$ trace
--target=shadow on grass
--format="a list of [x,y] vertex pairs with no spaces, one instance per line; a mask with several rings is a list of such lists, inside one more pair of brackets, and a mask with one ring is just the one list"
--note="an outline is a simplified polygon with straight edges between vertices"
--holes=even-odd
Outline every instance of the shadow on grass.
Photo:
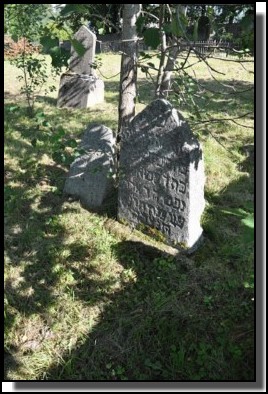
[[48,104],[55,107],[57,106],[57,98],[53,98],[53,97],[37,95],[36,97],[36,101],[42,103]]
[[[200,97],[194,96],[196,104],[199,105],[205,119],[209,118],[219,118],[219,112],[222,118],[226,118],[239,116],[252,111],[252,115],[253,117],[254,105],[254,84],[249,82],[234,80],[221,80],[220,82],[231,87],[231,89],[219,84],[213,80],[198,79],[202,93],[198,93]],[[147,105],[153,100],[155,99],[155,88],[153,84],[145,78],[141,78],[138,82],[137,91],[137,102]],[[109,81],[105,81],[105,92],[117,93],[112,95],[106,94],[106,102],[117,105],[119,94],[118,96],[119,82]],[[183,103],[179,104],[178,100],[181,96],[179,93],[177,96],[171,93],[168,99],[180,111],[191,111],[194,109]],[[243,123],[243,118],[237,122]],[[242,114],[241,108],[243,108],[243,112]]]
[[[14,162],[7,159],[5,165],[5,257],[8,274],[5,283],[5,334],[7,335],[17,325],[17,341],[5,349],[6,360],[5,365],[5,379],[12,370],[19,369],[21,363],[16,355],[24,353],[22,349],[26,341],[29,345],[25,352],[33,350],[42,340],[40,332],[33,329],[31,334],[27,335],[20,328],[18,319],[38,316],[45,322],[48,311],[58,302],[57,285],[61,278],[62,274],[57,267],[61,254],[68,252],[66,260],[66,272],[71,268],[73,277],[78,277],[78,271],[74,266],[77,262],[95,258],[97,252],[94,244],[88,245],[78,242],[73,242],[65,246],[67,228],[59,223],[58,216],[72,212],[76,213],[75,208],[62,206],[66,201],[66,197],[62,193],[67,170],[61,166],[54,164],[44,164],[41,160],[42,156],[47,153],[47,145],[32,146],[31,141],[33,137],[38,137],[46,131],[36,129],[32,122],[28,121],[24,124],[26,112],[22,106],[17,107],[15,102],[5,105],[5,145]],[[111,198],[106,200],[100,214],[113,218],[116,214],[116,191],[113,191]],[[104,280],[98,285],[106,289],[110,282]],[[17,277],[15,273],[12,278],[12,268],[22,270]],[[102,296],[97,294],[92,302],[96,303]],[[89,286],[94,287],[94,283],[87,282]],[[15,135],[13,131],[17,131],[21,134]],[[23,280],[18,283],[18,277]],[[22,341],[25,336],[29,338]],[[92,274],[95,272],[92,266]]]
[[[62,178],[66,174],[56,166],[41,166],[41,175],[35,174],[35,178],[21,186],[5,186],[5,256],[8,271],[12,266],[23,267],[22,282],[16,283],[16,277],[7,279],[5,283],[5,294],[8,307],[8,311],[5,317],[5,332],[9,332],[13,325],[17,323],[15,318],[18,314],[27,319],[27,317],[37,315],[44,320],[47,310],[58,302],[58,296],[55,290],[62,274],[55,268],[62,251],[68,250],[69,256],[66,262],[66,268],[78,259],[82,260],[89,257],[94,258],[95,249],[76,242],[70,243],[67,247],[64,243],[66,228],[59,224],[58,215],[69,212],[75,212],[75,208],[61,209],[65,199],[57,194],[46,190],[47,183],[42,180],[44,174],[58,183],[57,179]],[[44,187],[38,208],[33,208],[35,204],[35,196],[30,197],[29,186],[34,186],[33,182],[37,183],[40,187]],[[21,350],[16,346],[11,346],[7,360],[7,371],[18,366],[18,362],[12,356]],[[30,334],[30,338],[34,337],[34,344],[41,340],[41,332]],[[17,336],[23,336],[18,326]],[[28,337],[29,347],[31,343]]]
[[[61,356],[61,360],[40,373],[40,380],[44,371],[49,380],[208,380],[212,381],[227,380],[254,380],[254,351],[252,291],[243,285],[252,272],[251,249],[246,247],[242,236],[243,226],[239,217],[222,212],[223,207],[249,209],[244,204],[251,201],[251,196],[245,199],[245,190],[253,195],[252,164],[245,161],[246,169],[250,171],[250,176],[242,176],[219,195],[210,199],[210,207],[204,225],[206,241],[191,260],[179,256],[175,258],[141,242],[119,241],[111,246],[111,254],[123,269],[119,278],[121,287],[117,292],[109,290],[115,282],[110,278],[92,279],[95,268],[89,264],[84,267],[77,265],[77,261],[93,260],[100,252],[96,246],[71,242],[68,246],[68,257],[61,258],[61,254],[66,248],[67,229],[59,223],[58,216],[75,210],[69,205],[63,210],[64,197],[56,191],[62,189],[66,172],[58,166],[39,164],[37,168],[25,165],[25,157],[32,156],[34,151],[31,145],[10,136],[8,142],[14,146],[10,151],[18,157],[19,165],[25,172],[17,172],[7,164],[8,179],[5,189],[6,217],[5,246],[8,269],[17,266],[23,267],[23,282],[18,282],[11,276],[6,282],[6,298],[9,306],[5,321],[7,333],[17,324],[17,335],[24,337],[16,318],[18,314],[25,317],[36,316],[45,324],[50,325],[49,310],[58,303],[57,285],[63,274],[57,269],[58,259],[62,259],[66,272],[71,269],[76,285],[70,285],[68,291],[74,291],[77,298],[87,305],[104,304],[98,323],[87,334],[83,344]],[[16,354],[22,350],[17,346],[5,350],[5,378],[20,367]],[[31,186],[41,186],[42,195],[36,209],[35,195],[30,192]],[[44,147],[32,159],[36,161],[45,151]],[[58,188],[54,192],[46,188],[49,184]],[[109,209],[116,209],[111,199]],[[27,352],[35,350],[28,347]]]
[[[211,381],[228,380],[254,380],[254,337],[252,328],[254,317],[242,304],[250,305],[247,292],[233,274],[227,274],[226,267],[222,268],[218,264],[205,266],[197,261],[169,258],[156,248],[145,245],[141,242],[124,241],[118,243],[113,250],[124,270],[124,275],[133,275],[133,282],[125,286],[124,290],[110,297],[109,302],[102,314],[100,323],[89,334],[86,342],[64,358],[60,365],[52,365],[47,374],[49,380],[182,380],[207,380]],[[94,297],[94,291],[83,295],[84,302]],[[251,320],[246,323],[242,323],[246,316],[251,316]]]
[[129,276],[133,282],[125,285],[123,290],[109,298],[109,303],[103,311],[100,322],[88,335],[87,341],[67,356],[61,364],[52,366],[48,372],[48,379],[65,380],[165,380],[254,381],[254,316],[253,289],[245,285],[253,273],[253,238],[251,230],[249,239],[245,226],[241,221],[241,217],[223,212],[224,200],[228,208],[253,210],[252,194],[254,190],[252,162],[249,175],[241,176],[239,180],[232,183],[212,202],[204,228],[206,241],[203,246],[197,251],[192,260],[178,257],[167,256],[157,249],[139,242],[126,241],[118,242],[113,248],[113,252],[123,268],[122,281]]

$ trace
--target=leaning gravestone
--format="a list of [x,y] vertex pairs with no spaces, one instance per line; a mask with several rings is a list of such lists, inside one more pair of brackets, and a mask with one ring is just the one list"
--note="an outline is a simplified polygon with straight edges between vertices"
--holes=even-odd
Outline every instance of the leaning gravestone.
[[205,179],[202,149],[198,141],[194,136],[189,126],[180,113],[172,107],[170,103],[163,99],[156,99],[132,120],[128,129],[123,132],[122,136],[120,160],[119,196],[118,219],[135,227],[142,224],[158,230],[164,235],[167,243],[174,245],[182,244],[188,248],[194,249],[198,244],[202,234],[202,229],[200,225],[200,218],[204,208],[204,185]]
[[71,56],[69,64],[69,72],[62,74],[61,78],[57,105],[60,107],[83,108],[87,108],[104,101],[104,84],[102,80],[96,76],[94,70],[91,65],[94,61],[96,42],[96,36],[86,26],[82,26],[74,36],[74,38],[82,44],[85,49],[85,52],[83,56],[79,56],[73,47],[71,47]]
[[86,208],[92,209],[100,207],[113,186],[113,180],[112,176],[115,170],[115,139],[113,136],[112,130],[102,125],[93,125],[88,127],[84,134],[80,147],[80,148],[86,151],[71,164],[69,174],[65,182],[64,193],[77,197]]

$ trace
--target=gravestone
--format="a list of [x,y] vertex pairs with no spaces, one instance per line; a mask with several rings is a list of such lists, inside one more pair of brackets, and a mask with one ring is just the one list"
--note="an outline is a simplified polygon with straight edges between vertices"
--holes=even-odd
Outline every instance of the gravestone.
[[163,99],[156,99],[132,120],[129,127],[122,134],[120,158],[119,196],[118,219],[138,228],[141,224],[157,230],[163,234],[167,243],[174,246],[181,244],[193,250],[198,244],[201,238],[202,230],[200,223],[200,218],[204,208],[204,184],[205,180],[202,148],[194,136],[188,124],[180,113],[167,101]]
[[102,80],[95,75],[94,68],[90,65],[94,62],[96,42],[96,36],[86,26],[82,26],[74,36],[74,38],[84,46],[85,52],[83,56],[79,56],[73,47],[71,47],[71,57],[69,63],[69,71],[61,75],[57,106],[60,108],[64,107],[75,108],[87,108],[103,102],[104,100],[104,84]]
[[92,32],[85,26],[81,26],[80,28],[74,36],[74,38],[78,41],[83,45],[85,49],[85,54],[81,57],[79,56],[73,47],[71,47],[71,55],[69,64],[69,68],[75,73],[80,74],[85,74],[94,75],[94,69],[90,66],[94,61],[95,55],[96,39],[96,35]]
[[65,182],[64,193],[74,196],[80,199],[83,206],[90,209],[101,207],[104,200],[112,189],[113,185],[113,180],[112,176],[115,171],[115,139],[113,136],[112,130],[103,125],[90,125],[85,132],[82,140],[80,146],[85,152],[72,163],[70,169],[69,174]]

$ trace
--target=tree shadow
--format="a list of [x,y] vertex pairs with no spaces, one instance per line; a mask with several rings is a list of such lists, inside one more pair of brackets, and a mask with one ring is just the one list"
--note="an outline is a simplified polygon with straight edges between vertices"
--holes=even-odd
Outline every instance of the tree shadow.
[[[94,280],[94,266],[78,267],[76,261],[93,260],[98,252],[94,245],[89,246],[72,241],[68,247],[68,257],[64,258],[64,269],[70,270],[77,285],[69,285],[69,291],[74,290],[80,300],[90,305],[104,304],[99,320],[91,331],[87,333],[85,342],[62,356],[61,363],[56,362],[45,371],[49,379],[62,380],[215,380],[254,380],[253,331],[253,315],[249,292],[242,286],[248,270],[247,263],[248,250],[236,235],[241,230],[241,218],[222,212],[221,208],[228,203],[231,208],[246,208],[246,202],[252,203],[253,189],[253,177],[252,160],[250,154],[241,165],[241,169],[250,172],[231,184],[217,196],[207,196],[211,206],[209,214],[204,225],[206,239],[204,244],[191,259],[179,255],[175,258],[141,242],[119,241],[111,247],[111,253],[122,268],[120,276],[121,289],[117,291],[110,290],[115,283],[111,278],[103,278],[100,272]],[[10,165],[6,165],[7,179],[5,198],[7,203],[5,241],[7,265],[22,265],[22,283],[9,279],[6,283],[6,297],[10,307],[6,321],[7,333],[16,323],[16,310],[26,317],[38,315],[41,322],[35,331],[37,338],[29,335],[27,351],[34,351],[32,341],[41,342],[39,329],[48,324],[48,311],[59,301],[55,289],[63,273],[56,268],[68,231],[56,218],[63,213],[75,211],[71,204],[64,206],[65,197],[50,190],[48,179],[54,179],[57,187],[62,188],[66,173],[60,166],[39,164],[39,170],[35,172],[25,164],[25,158],[33,154],[31,145],[24,141],[15,141],[15,137],[8,136],[8,142],[14,145],[11,152],[19,157],[20,168],[26,171],[18,175]],[[6,350],[5,379],[12,370],[19,369],[20,363],[17,354],[24,351],[21,342]],[[36,198],[29,193],[29,187],[36,184],[44,189],[36,210]],[[221,221],[228,222],[228,231],[223,233]],[[43,154],[41,149],[32,159],[36,160]],[[211,265],[205,262],[213,257]],[[20,116],[14,113],[15,122]],[[110,201],[113,210],[114,202]]]
[[[8,306],[5,315],[5,332],[6,336],[17,325],[17,338],[14,344],[8,346],[5,350],[5,380],[13,370],[19,369],[21,364],[20,357],[28,352],[39,348],[43,340],[43,329],[51,323],[47,321],[50,309],[58,303],[57,285],[65,273],[57,268],[59,260],[64,262],[66,270],[75,280],[78,271],[75,267],[77,260],[94,259],[97,253],[94,244],[88,245],[75,241],[65,244],[68,229],[61,224],[57,217],[71,213],[76,213],[77,209],[70,204],[66,206],[66,196],[61,195],[66,174],[66,170],[55,164],[46,164],[39,162],[44,152],[42,148],[35,150],[27,140],[31,136],[29,128],[29,136],[24,139],[17,138],[7,131],[5,143],[9,145],[9,152],[17,159],[16,170],[11,162],[7,161],[5,165],[5,258],[8,275],[5,284],[5,302]],[[26,334],[18,324],[17,317],[22,316],[26,319],[30,317],[38,316],[36,327],[32,326]],[[19,115],[16,111],[13,117],[19,121]],[[12,274],[13,268],[19,270],[19,274]],[[31,192],[33,188],[39,191],[38,195]],[[61,257],[65,253],[69,254],[67,258]],[[101,286],[105,287],[105,280],[102,280]],[[90,270],[93,276],[94,267]],[[99,299],[97,294],[95,302]]]
[[[109,294],[98,323],[87,335],[86,341],[72,350],[71,354],[62,355],[63,359],[60,364],[56,363],[46,371],[48,380],[72,380],[85,381],[130,380],[135,381],[144,380],[185,381],[189,380],[228,381],[249,381],[254,379],[254,306],[250,299],[253,295],[253,290],[245,287],[242,282],[247,280],[253,271],[253,265],[251,260],[253,238],[244,238],[243,231],[245,227],[241,221],[241,217],[225,211],[224,207],[229,206],[230,210],[240,208],[250,211],[253,207],[253,194],[254,190],[253,169],[251,162],[249,174],[245,174],[231,184],[219,195],[209,199],[210,205],[207,218],[204,224],[205,242],[190,259],[179,254],[174,257],[140,241],[124,240],[113,245],[112,253],[123,269],[120,275],[121,291],[109,292],[109,288],[113,283],[88,282],[80,271],[76,271],[77,278],[83,285],[78,292],[80,298],[86,303],[96,299],[96,294],[100,285],[105,287]],[[206,263],[210,258],[213,263]]]
[[[123,274],[133,276],[133,282],[125,285],[123,291],[111,296],[101,316],[101,320],[88,335],[86,342],[66,356],[60,366],[55,363],[47,372],[48,380],[95,380],[99,381],[112,380],[162,380],[166,381],[205,380],[214,381],[223,380],[253,380],[253,353],[247,352],[247,360],[245,364],[242,359],[232,359],[232,354],[236,351],[235,342],[231,335],[232,329],[237,335],[236,327],[224,329],[229,332],[223,335],[221,327],[216,328],[213,319],[225,320],[228,316],[228,304],[236,292],[231,288],[224,294],[218,294],[221,287],[221,280],[226,279],[218,268],[206,270],[191,259],[168,257],[157,249],[139,242],[124,241],[114,246],[114,252],[124,269]],[[221,371],[215,371],[215,358],[220,355],[228,365],[220,364]],[[217,298],[216,304],[203,301]],[[240,290],[240,302],[246,296]],[[216,286],[216,292],[211,285],[212,280]],[[222,310],[220,312],[217,305],[221,305]],[[86,296],[91,298],[92,294]]]
[[[220,83],[213,80],[203,79],[201,78],[196,80],[201,90],[203,90],[199,97],[195,97],[195,101],[202,109],[206,109],[206,112],[211,114],[211,115],[219,113],[219,109],[222,108],[222,112],[226,112],[229,116],[227,117],[236,116],[242,106],[244,112],[253,111],[254,95],[254,83],[238,80],[220,80]],[[147,105],[153,100],[155,99],[155,87],[147,78],[140,78],[138,82],[137,91],[137,102]],[[105,81],[105,90],[106,94],[105,101],[109,103],[113,103],[118,102],[119,90],[119,81],[109,81]],[[185,103],[178,104],[178,98],[180,98],[179,87],[178,85],[177,93],[171,93],[168,98],[180,111],[189,111],[189,107]],[[206,102],[204,101],[204,97],[207,93],[208,97]],[[114,93],[112,96],[109,94]]]
[[[204,263],[208,257],[219,258],[217,247],[230,246],[230,241],[239,227],[239,219],[219,212],[221,196],[217,202],[214,198],[213,215],[209,218],[209,223],[214,232],[222,219],[228,220],[233,231],[231,235],[224,237],[219,228],[217,237],[204,226],[206,239],[204,244],[191,259],[184,256],[172,256],[142,242],[124,241],[115,243],[110,250],[122,268],[120,276],[121,288],[117,291],[111,290],[116,280],[99,276],[93,280],[94,266],[78,267],[75,262],[93,258],[96,251],[78,243],[70,243],[69,255],[64,264],[66,269],[70,269],[77,285],[69,286],[80,300],[89,305],[104,304],[97,323],[87,335],[83,344],[61,355],[60,363],[56,362],[44,371],[48,380],[95,380],[100,381],[115,380],[161,380],[168,381],[207,380],[211,381],[228,380],[254,380],[254,360],[252,328],[253,313],[248,311],[248,293],[241,283],[241,271],[246,269],[245,265],[241,267],[243,260],[238,250],[231,250],[223,262],[215,260],[211,265]],[[67,230],[52,219],[62,213],[62,197],[44,193],[40,203],[45,212],[35,212],[32,207],[33,199],[27,197],[27,189],[17,188],[15,194],[24,200],[20,215],[24,215],[23,222],[28,231],[23,234],[14,232],[16,222],[10,223],[13,232],[9,231],[6,248],[10,261],[27,259],[23,274],[24,282],[15,286],[13,282],[7,281],[7,299],[12,308],[27,316],[36,314],[48,325],[46,311],[58,301],[54,290],[60,277],[59,272],[55,271],[56,261]],[[5,364],[5,379],[11,371],[21,367],[16,355],[22,348],[8,349]],[[239,184],[234,182],[224,193],[231,193]],[[8,330],[15,323],[10,316]],[[29,336],[28,346],[33,346],[31,341],[34,336]],[[37,230],[36,222],[44,224]],[[23,351],[35,351],[30,347]],[[54,171],[52,166],[45,171]],[[40,236],[43,241],[40,249]]]
[[[251,260],[253,240],[251,231],[250,238],[244,236],[245,225],[241,222],[242,216],[233,215],[222,208],[229,206],[230,210],[239,208],[251,212],[253,205],[254,182],[252,161],[247,165],[247,156],[240,169],[247,172],[216,196],[208,196],[210,206],[207,217],[204,223],[205,241],[191,259],[179,254],[175,257],[161,251],[155,247],[140,242],[127,240],[116,243],[112,248],[112,252],[123,269],[120,277],[122,285],[120,291],[109,294],[109,299],[102,312],[100,320],[88,334],[84,344],[73,349],[71,354],[62,355],[63,361],[53,364],[47,372],[48,380],[86,380],[90,381],[125,380],[140,381],[144,380],[179,381],[195,380],[222,381],[254,381],[254,305],[251,300],[254,291],[244,286],[243,282],[248,280],[254,268]],[[78,293],[82,300],[87,302],[94,297],[94,284],[92,293],[84,292]]]
[[[18,354],[32,349],[32,345],[38,347],[42,340],[42,326],[46,325],[47,311],[58,302],[58,295],[54,292],[63,273],[56,269],[59,257],[64,250],[68,250],[69,255],[66,261],[66,269],[70,269],[71,264],[79,259],[94,258],[95,250],[77,242],[70,243],[67,247],[64,243],[66,236],[66,228],[60,224],[57,219],[58,215],[65,214],[69,212],[76,212],[76,208],[63,206],[65,199],[61,196],[51,192],[48,184],[36,176],[32,181],[43,187],[42,195],[37,207],[35,196],[29,197],[29,190],[30,182],[21,186],[12,186],[6,185],[5,192],[5,202],[6,206],[5,215],[5,258],[8,272],[11,268],[10,278],[5,281],[5,298],[8,305],[8,311],[5,318],[5,333],[9,332],[17,323],[15,318],[17,314],[26,317],[38,315],[40,319],[38,329],[26,334],[27,339],[22,339],[23,335],[19,327],[17,331],[18,342],[7,349],[8,355],[5,364],[5,379],[11,370],[17,368],[20,362],[16,360]],[[62,178],[65,172],[56,166],[43,166],[39,169],[41,174],[51,175],[55,181],[58,177]],[[12,280],[12,266],[20,270],[19,278],[15,275]],[[12,174],[7,165],[6,171]]]
[[57,106],[57,99],[49,96],[47,95],[37,95],[36,97],[36,101],[42,103],[48,104],[55,107]]
[[4,91],[4,98],[8,100],[11,100],[15,102],[20,100],[22,96],[22,95],[18,93],[19,94],[15,94],[8,91]]
[[[42,134],[46,131],[34,129],[31,123],[24,119],[26,113],[21,105],[17,108],[16,103],[12,102],[5,105],[5,144],[8,148],[8,153],[15,161],[7,159],[5,165],[5,255],[7,273],[5,283],[5,334],[8,338],[10,332],[16,327],[16,340],[12,343],[8,342],[5,348],[4,378],[8,379],[13,372],[20,370],[24,356],[40,348],[46,335],[50,334],[50,328],[54,318],[50,316],[50,310],[57,306],[59,302],[59,295],[56,290],[59,283],[66,274],[70,276],[73,282],[79,277],[82,283],[82,270],[77,268],[77,261],[94,260],[98,253],[94,243],[86,246],[83,242],[73,241],[65,244],[68,233],[68,227],[60,223],[59,217],[71,213],[76,214],[79,209],[73,204],[67,202],[66,197],[62,193],[67,170],[49,159],[47,165],[42,159],[47,150],[45,143],[34,148],[30,142],[34,136],[42,140]],[[98,290],[92,303],[96,303],[103,298],[103,293],[99,289],[103,288],[104,293],[110,285],[109,279],[102,279],[98,284]],[[116,194],[112,201],[108,199],[102,209],[102,214],[114,216]],[[99,274],[92,265],[84,274],[85,278]],[[77,294],[83,294],[84,290],[83,285],[76,287]],[[95,282],[87,280],[87,285],[92,287],[97,286]],[[68,285],[65,290],[70,293],[72,285]],[[55,117],[48,115],[45,119],[49,121]],[[59,269],[59,263],[64,265],[64,269]],[[21,135],[12,133],[17,130]],[[21,325],[18,319],[24,319]],[[36,319],[35,324],[30,322]],[[48,332],[44,333],[47,328]]]

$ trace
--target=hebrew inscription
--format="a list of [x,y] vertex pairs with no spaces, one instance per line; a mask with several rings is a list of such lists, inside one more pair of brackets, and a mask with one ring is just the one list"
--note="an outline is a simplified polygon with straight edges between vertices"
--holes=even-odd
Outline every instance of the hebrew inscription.
[[197,242],[203,232],[200,223],[200,219],[204,206],[204,172],[202,150],[199,143],[193,134],[184,118],[174,109],[168,101],[158,98],[134,118],[129,127],[123,134],[120,157],[119,204],[118,213],[119,219],[123,219],[135,226],[142,223],[158,230],[165,235],[167,242],[174,245],[183,242],[186,246],[191,247]]

